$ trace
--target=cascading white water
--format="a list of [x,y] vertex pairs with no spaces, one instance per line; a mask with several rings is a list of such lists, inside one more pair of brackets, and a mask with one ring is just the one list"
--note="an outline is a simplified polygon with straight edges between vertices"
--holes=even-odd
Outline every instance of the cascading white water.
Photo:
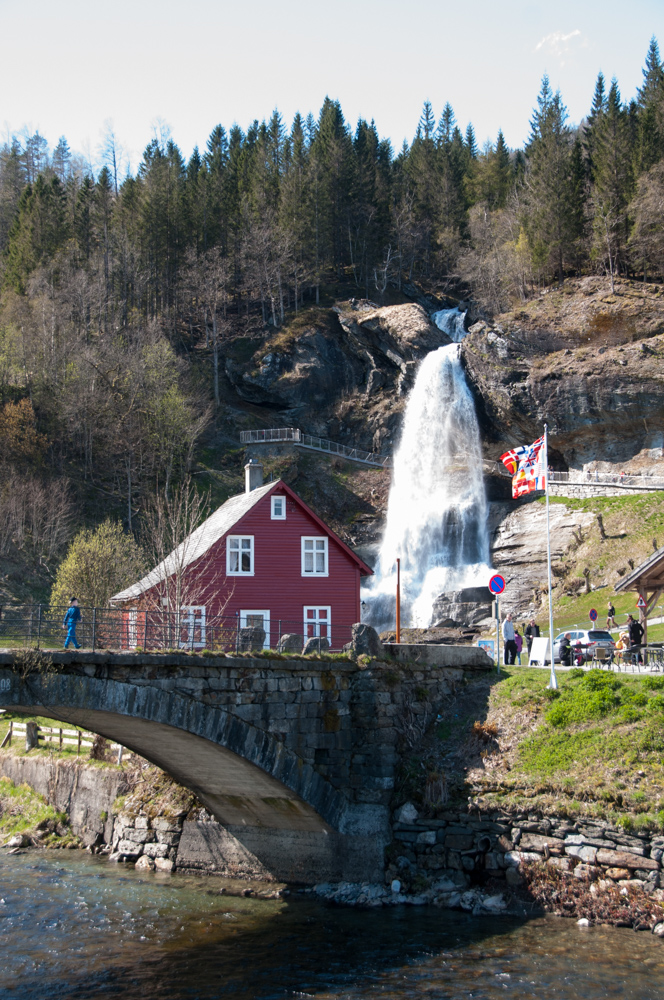
[[474,403],[461,366],[459,341],[464,333],[463,315],[456,310],[444,310],[433,315],[436,325],[457,341],[432,352],[422,361],[406,407],[401,441],[395,457],[385,530],[376,574],[363,594],[366,621],[379,629],[394,627],[397,556],[401,561],[402,624],[423,627],[431,624],[434,601],[440,594],[473,586],[485,586],[490,576],[486,502],[482,472],[482,457]]

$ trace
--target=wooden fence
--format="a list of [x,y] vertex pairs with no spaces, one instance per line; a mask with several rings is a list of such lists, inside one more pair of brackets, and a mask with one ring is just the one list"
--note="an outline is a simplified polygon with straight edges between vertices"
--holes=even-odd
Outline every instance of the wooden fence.
[[[67,746],[75,746],[77,755],[81,753],[81,748],[92,748],[96,734],[86,731],[54,727],[38,726],[38,739],[45,744],[49,744],[52,749],[62,750]],[[8,730],[0,744],[0,749],[11,745],[13,736],[25,737],[28,724],[10,720]],[[130,759],[132,755],[119,744],[111,742],[110,749],[117,751],[118,763],[123,759]]]

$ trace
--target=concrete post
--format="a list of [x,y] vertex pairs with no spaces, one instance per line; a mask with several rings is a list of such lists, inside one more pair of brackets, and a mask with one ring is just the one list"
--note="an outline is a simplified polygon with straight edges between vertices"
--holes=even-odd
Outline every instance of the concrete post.
[[26,753],[39,745],[39,726],[34,722],[26,722],[26,732],[25,745]]

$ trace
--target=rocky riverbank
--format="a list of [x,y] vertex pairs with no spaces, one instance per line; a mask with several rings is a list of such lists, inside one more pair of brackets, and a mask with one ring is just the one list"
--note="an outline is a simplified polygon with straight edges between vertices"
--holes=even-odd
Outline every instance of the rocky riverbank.
[[575,918],[589,925],[599,923],[652,931],[664,937],[664,877],[662,870],[664,835],[644,833],[632,835],[608,825],[570,821],[566,818],[519,813],[448,812],[435,819],[420,817],[413,803],[406,803],[395,814],[384,884],[360,883],[318,884],[310,892],[337,905],[354,906],[431,905],[478,914],[499,913],[523,916],[548,913]]

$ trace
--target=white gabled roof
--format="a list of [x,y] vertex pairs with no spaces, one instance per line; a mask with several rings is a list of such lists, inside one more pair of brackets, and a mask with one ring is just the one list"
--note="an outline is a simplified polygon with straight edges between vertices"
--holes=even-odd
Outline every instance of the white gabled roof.
[[146,575],[143,579],[113,596],[110,600],[114,602],[122,602],[137,598],[147,591],[173,574],[177,568],[182,569],[196,561],[233,527],[245,514],[281,481],[277,480],[255,489],[230,498],[220,507],[163,561]]

